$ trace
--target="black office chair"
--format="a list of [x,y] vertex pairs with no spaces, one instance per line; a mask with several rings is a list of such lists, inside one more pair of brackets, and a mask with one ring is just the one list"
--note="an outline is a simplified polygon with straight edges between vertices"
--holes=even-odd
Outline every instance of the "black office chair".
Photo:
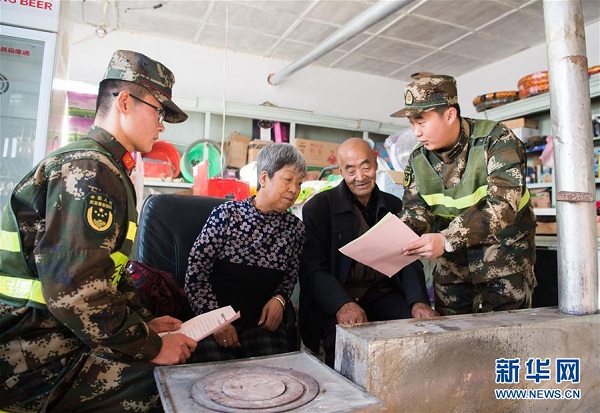
[[[189,253],[197,237],[213,209],[215,207],[227,201],[227,199],[210,197],[172,194],[158,194],[150,196],[145,200],[140,213],[138,229],[135,245],[135,259],[149,266],[172,274],[180,286],[184,285]],[[183,320],[190,319],[194,315],[187,301],[179,317]]]
[[[136,260],[156,269],[169,272],[173,274],[178,284],[183,287],[187,268],[189,253],[197,237],[213,209],[213,208],[229,200],[224,198],[171,194],[150,195],[144,202],[140,214],[137,234],[134,249],[134,256]],[[296,314],[293,305],[288,301],[284,316],[290,344],[290,351],[298,350],[298,337],[296,323]],[[184,321],[195,316],[187,301],[178,318]]]

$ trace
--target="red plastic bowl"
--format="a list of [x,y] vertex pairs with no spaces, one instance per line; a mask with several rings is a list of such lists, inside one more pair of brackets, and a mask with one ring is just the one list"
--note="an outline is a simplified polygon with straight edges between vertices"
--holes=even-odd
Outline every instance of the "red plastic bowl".
[[[172,144],[160,140],[154,143],[152,151],[142,155],[142,158],[152,159],[160,162],[148,162],[148,165],[152,167],[151,171],[146,172],[146,162],[144,168],[145,176],[155,176],[151,174],[159,173],[163,174],[165,169],[164,165],[170,163],[172,166],[172,178],[178,177],[180,173],[180,164],[181,156],[176,148]],[[157,164],[158,169],[153,167],[153,164]],[[159,167],[160,163],[164,166]],[[152,170],[157,169],[156,172]]]

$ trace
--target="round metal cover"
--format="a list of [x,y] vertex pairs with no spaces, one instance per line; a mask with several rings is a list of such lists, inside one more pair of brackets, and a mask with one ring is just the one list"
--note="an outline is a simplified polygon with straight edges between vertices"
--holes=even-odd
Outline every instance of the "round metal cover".
[[297,371],[272,367],[244,367],[228,369],[209,374],[193,385],[192,396],[195,402],[203,406],[219,412],[246,412],[267,413],[282,412],[297,408],[313,400],[319,392],[319,385],[313,378],[306,374]]

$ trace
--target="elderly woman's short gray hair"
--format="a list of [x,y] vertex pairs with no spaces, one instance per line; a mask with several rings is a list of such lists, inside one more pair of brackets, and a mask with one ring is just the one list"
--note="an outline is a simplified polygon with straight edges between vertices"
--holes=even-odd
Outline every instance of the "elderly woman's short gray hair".
[[262,148],[258,154],[257,159],[257,172],[259,176],[262,171],[266,171],[269,178],[273,177],[275,173],[284,167],[289,165],[293,166],[296,171],[300,173],[303,178],[306,176],[307,170],[306,162],[301,152],[295,147],[287,143],[273,143]]

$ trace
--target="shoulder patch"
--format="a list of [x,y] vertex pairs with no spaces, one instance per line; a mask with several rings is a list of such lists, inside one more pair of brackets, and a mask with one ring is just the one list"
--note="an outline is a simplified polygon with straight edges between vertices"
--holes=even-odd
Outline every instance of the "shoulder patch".
[[409,165],[407,165],[404,171],[403,183],[404,187],[409,187],[411,182],[412,172],[411,166]]
[[101,233],[106,231],[112,227],[114,218],[114,213],[115,205],[111,198],[104,194],[96,193],[88,193],[85,198],[84,220],[88,226],[97,233]]

